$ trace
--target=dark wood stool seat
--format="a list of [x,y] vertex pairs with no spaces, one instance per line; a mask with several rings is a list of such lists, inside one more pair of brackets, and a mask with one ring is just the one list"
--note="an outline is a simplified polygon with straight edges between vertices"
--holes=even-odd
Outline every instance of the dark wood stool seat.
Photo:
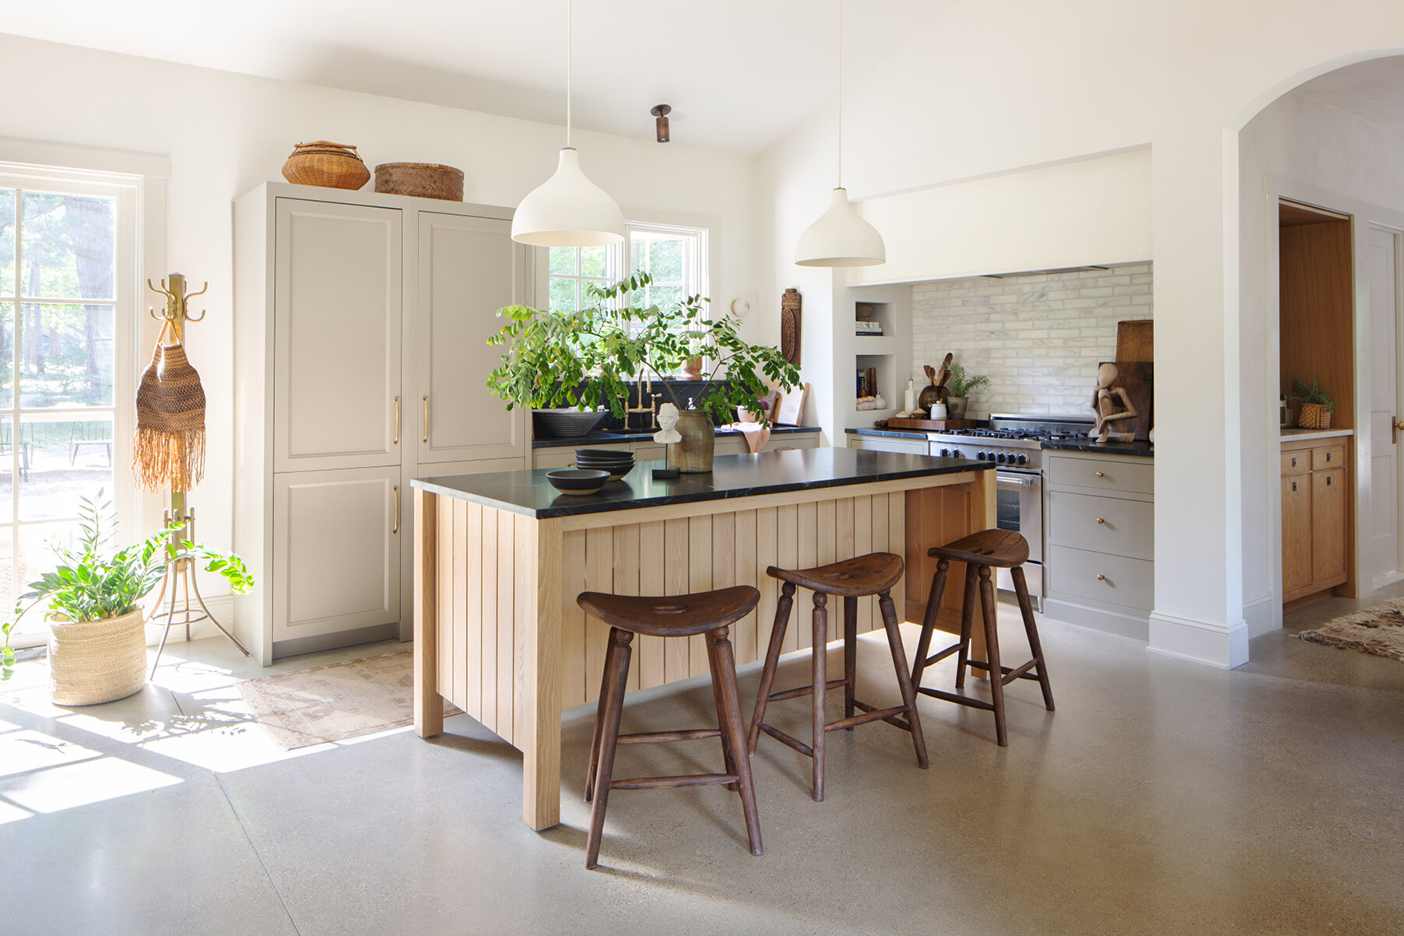
[[[762,842],[740,706],[728,626],[754,610],[761,596],[755,587],[739,586],[711,592],[663,597],[637,597],[588,592],[577,595],[577,602],[586,612],[611,625],[585,789],[585,800],[592,803],[586,865],[593,870],[597,863],[609,793],[613,789],[648,789],[721,784],[741,795],[751,854],[762,855]],[[688,637],[704,633],[719,727],[629,734],[619,734],[634,633],[660,637]],[[725,773],[612,779],[617,744],[707,739],[720,737],[725,765]]]
[[[916,705],[916,696],[907,666],[890,589],[901,579],[905,565],[899,556],[889,553],[874,553],[803,571],[770,567],[767,574],[784,582],[777,608],[748,739],[748,755],[754,755],[762,731],[813,760],[813,799],[822,802],[824,795],[825,736],[828,731],[851,730],[858,725],[882,720],[911,733],[919,767],[928,768],[928,760]],[[903,705],[879,709],[855,698],[857,598],[876,594],[892,654]],[[811,653],[812,684],[776,692],[771,692],[797,585],[813,590],[813,645]],[[812,744],[806,744],[764,721],[768,703],[810,695]],[[827,680],[827,595],[841,596],[844,600],[844,678]],[[828,690],[844,687],[845,717],[832,722],[826,722],[825,700]]]
[[[1017,532],[996,529],[977,532],[940,547],[929,548],[928,555],[939,560],[933,578],[911,678],[917,692],[955,703],[991,711],[995,714],[997,742],[1001,746],[1008,746],[1003,688],[1016,679],[1038,680],[1048,712],[1055,708],[1022,564],[1028,559],[1028,542]],[[996,607],[991,568],[1009,568],[1033,657],[1027,663],[1013,668],[1001,665],[996,622]],[[956,643],[928,657],[950,564],[953,560],[967,564],[960,634]],[[963,689],[967,668],[979,669],[991,675],[991,701],[921,686],[924,669],[954,654],[958,654],[955,689]],[[969,660],[969,647],[977,588],[981,605],[988,662]]]

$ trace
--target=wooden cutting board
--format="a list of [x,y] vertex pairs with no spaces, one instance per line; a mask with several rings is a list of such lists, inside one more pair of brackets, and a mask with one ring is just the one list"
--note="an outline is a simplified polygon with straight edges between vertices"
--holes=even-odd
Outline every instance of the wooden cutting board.
[[894,429],[911,429],[929,431],[945,431],[974,428],[977,422],[973,420],[938,420],[892,417],[887,420],[887,428]]
[[1153,362],[1153,320],[1148,320],[1118,321],[1115,360],[1118,365],[1124,362]]

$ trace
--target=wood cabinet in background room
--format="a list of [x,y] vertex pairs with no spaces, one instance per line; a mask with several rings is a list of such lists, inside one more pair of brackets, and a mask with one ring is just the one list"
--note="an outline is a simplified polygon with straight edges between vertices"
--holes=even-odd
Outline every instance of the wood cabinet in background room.
[[1284,604],[1304,604],[1325,596],[1348,580],[1349,558],[1349,437],[1323,439],[1284,440],[1281,451],[1282,517],[1282,591]]
[[251,594],[235,598],[235,629],[266,665],[281,656],[393,637],[408,639],[412,631],[409,479],[419,475],[511,470],[527,466],[529,428],[524,410],[509,413],[485,391],[484,378],[501,354],[485,342],[499,328],[498,307],[535,300],[537,271],[535,251],[510,240],[510,210],[432,200],[267,183],[235,203],[235,449],[234,548],[247,562],[257,583]]

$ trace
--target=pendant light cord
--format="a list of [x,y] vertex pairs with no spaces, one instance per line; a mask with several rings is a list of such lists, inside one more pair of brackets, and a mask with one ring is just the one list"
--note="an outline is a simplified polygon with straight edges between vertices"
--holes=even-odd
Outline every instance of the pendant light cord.
[[842,173],[843,115],[843,0],[838,0],[837,4],[838,10],[838,149],[838,189],[843,187]]
[[567,112],[566,135],[566,147],[571,148],[572,96],[572,82],[573,8],[573,0],[567,0],[568,13],[567,18],[568,31],[567,42]]

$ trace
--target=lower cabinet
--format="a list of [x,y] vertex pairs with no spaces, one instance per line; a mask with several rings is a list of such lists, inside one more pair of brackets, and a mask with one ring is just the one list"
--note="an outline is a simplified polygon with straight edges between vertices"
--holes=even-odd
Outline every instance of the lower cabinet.
[[1282,598],[1285,603],[1316,596],[1348,582],[1349,480],[1349,438],[1330,438],[1283,443],[1281,457],[1282,483]]
[[905,438],[890,436],[862,435],[849,433],[847,437],[847,447],[851,449],[869,450],[924,455],[930,454],[930,444],[924,435]]

